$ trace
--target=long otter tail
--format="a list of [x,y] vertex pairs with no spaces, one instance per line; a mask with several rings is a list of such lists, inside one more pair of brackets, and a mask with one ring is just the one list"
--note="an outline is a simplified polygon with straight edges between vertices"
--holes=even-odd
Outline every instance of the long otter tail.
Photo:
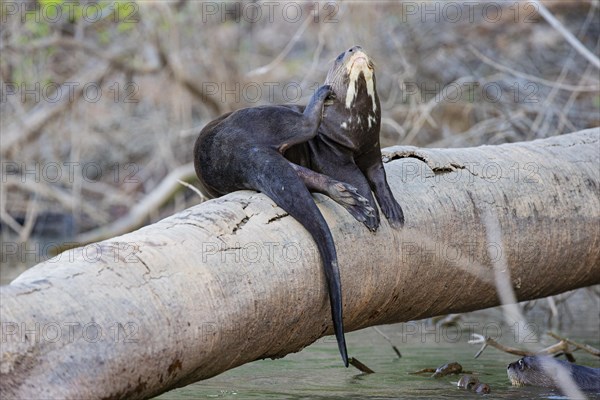
[[348,367],[348,359],[343,326],[342,305],[342,296],[340,276],[337,255],[332,235],[326,222],[315,203],[309,191],[289,162],[278,153],[269,155],[270,166],[271,170],[254,176],[255,188],[267,195],[280,207],[304,226],[307,231],[311,234],[318,248],[323,264],[328,290],[334,330],[339,350],[345,366]]

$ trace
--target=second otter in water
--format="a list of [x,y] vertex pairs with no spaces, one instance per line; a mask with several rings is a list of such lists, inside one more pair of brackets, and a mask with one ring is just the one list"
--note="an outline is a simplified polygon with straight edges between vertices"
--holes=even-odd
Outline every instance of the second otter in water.
[[526,385],[557,388],[559,379],[561,373],[568,373],[580,389],[585,390],[600,390],[600,368],[594,368],[582,366],[559,360],[546,356],[526,356],[508,365],[507,370],[508,377],[514,386],[522,386]]
[[238,190],[249,189],[263,192],[307,229],[317,245],[323,264],[329,295],[334,330],[344,365],[349,366],[343,327],[341,285],[336,251],[331,232],[309,192],[324,193],[343,206],[358,220],[374,231],[379,226],[379,215],[371,190],[392,226],[399,227],[404,223],[403,211],[394,198],[388,185],[381,157],[379,138],[381,110],[376,90],[373,61],[356,45],[338,56],[328,74],[324,85],[315,92],[307,106],[284,105],[247,108],[226,114],[211,122],[202,129],[194,147],[194,164],[199,180],[209,194],[215,197]]

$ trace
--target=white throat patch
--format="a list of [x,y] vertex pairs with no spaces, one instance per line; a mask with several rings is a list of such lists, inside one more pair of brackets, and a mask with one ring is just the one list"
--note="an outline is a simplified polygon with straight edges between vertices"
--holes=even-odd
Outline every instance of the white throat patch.
[[350,80],[349,82],[345,100],[345,105],[348,110],[350,108],[357,95],[358,83],[358,79],[361,72],[362,72],[366,82],[367,92],[368,96],[371,98],[373,111],[376,111],[375,95],[375,91],[373,79],[373,71],[368,66],[367,56],[361,52],[356,52],[349,61],[347,65],[347,70]]

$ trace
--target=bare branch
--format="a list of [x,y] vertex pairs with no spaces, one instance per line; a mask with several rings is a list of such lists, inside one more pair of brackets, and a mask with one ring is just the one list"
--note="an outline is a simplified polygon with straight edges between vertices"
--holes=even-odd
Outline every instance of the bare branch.
[[539,13],[550,25],[560,33],[575,50],[585,58],[593,65],[600,70],[600,59],[585,47],[571,32],[567,30],[539,0],[532,0],[532,3],[536,5]]

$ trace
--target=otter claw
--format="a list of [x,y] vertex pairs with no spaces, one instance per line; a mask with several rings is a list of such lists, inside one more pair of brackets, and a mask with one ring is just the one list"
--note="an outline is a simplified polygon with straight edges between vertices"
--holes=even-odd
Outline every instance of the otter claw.
[[367,199],[361,195],[359,193],[357,189],[351,185],[342,182],[338,182],[332,185],[331,197],[348,211],[356,220],[365,224],[369,229],[374,230],[378,225],[376,210],[372,207]]
[[375,232],[376,232],[380,222],[378,217],[376,213],[374,216],[368,218],[364,223],[365,225],[370,231]]
[[325,105],[329,105],[333,104],[334,100],[336,99],[336,97],[335,93],[330,85],[324,85],[319,88],[319,91],[325,91],[328,93],[325,97],[324,102]]
[[402,209],[400,205],[394,199],[390,200],[384,200],[381,204],[382,210],[388,221],[393,228],[398,229],[403,227],[404,223],[404,214]]

